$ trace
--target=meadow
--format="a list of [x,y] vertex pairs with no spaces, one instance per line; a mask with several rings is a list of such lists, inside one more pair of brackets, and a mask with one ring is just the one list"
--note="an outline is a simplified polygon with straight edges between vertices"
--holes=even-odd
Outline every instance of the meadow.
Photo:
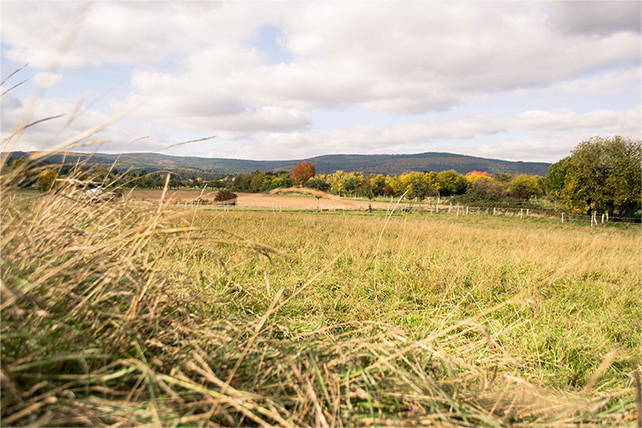
[[384,426],[635,425],[639,416],[640,330],[641,235],[637,225],[592,227],[546,219],[443,214],[219,210],[132,201],[89,202],[73,187],[42,195],[18,196],[5,188],[2,192],[2,425],[183,425]]

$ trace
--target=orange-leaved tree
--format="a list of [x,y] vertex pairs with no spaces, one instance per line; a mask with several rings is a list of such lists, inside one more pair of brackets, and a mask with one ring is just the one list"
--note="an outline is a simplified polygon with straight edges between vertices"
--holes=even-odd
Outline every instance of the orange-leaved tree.
[[309,179],[315,176],[316,172],[315,166],[306,161],[302,161],[295,165],[291,172],[291,176],[295,182],[302,186],[304,186]]

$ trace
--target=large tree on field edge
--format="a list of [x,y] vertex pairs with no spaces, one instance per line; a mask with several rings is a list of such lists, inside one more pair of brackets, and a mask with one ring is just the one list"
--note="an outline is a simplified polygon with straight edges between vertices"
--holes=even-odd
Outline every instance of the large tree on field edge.
[[296,183],[303,186],[307,183],[307,181],[315,176],[316,172],[315,166],[305,160],[296,164],[293,168],[291,172],[291,176]]
[[641,197],[641,179],[642,173],[641,160],[642,141],[616,136],[611,138],[594,137],[577,145],[569,156],[552,165],[544,181],[548,197],[558,202],[568,211],[590,212],[594,210],[622,216],[632,216],[634,211],[640,209]]

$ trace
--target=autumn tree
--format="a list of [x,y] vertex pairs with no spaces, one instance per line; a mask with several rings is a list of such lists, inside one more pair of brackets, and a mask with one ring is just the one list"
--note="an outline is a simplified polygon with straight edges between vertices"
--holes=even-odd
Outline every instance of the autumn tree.
[[296,164],[292,170],[290,175],[295,182],[303,187],[307,181],[316,175],[316,171],[315,166],[305,160]]

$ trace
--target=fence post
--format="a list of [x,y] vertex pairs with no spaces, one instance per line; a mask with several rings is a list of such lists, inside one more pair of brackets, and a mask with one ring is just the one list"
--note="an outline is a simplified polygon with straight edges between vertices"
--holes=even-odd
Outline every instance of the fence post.
[[469,212],[469,208],[467,205],[466,209],[466,213],[468,216]]
[[523,218],[523,209],[524,208],[520,209],[520,218]]
[[601,219],[601,224],[604,224],[605,218],[605,214],[602,214]]
[[564,223],[564,213],[562,212],[561,218],[561,222]]
[[448,213],[451,213],[452,207],[452,202],[450,202],[449,209],[448,208]]
[[529,209],[527,209],[526,212],[526,216],[529,216]]

